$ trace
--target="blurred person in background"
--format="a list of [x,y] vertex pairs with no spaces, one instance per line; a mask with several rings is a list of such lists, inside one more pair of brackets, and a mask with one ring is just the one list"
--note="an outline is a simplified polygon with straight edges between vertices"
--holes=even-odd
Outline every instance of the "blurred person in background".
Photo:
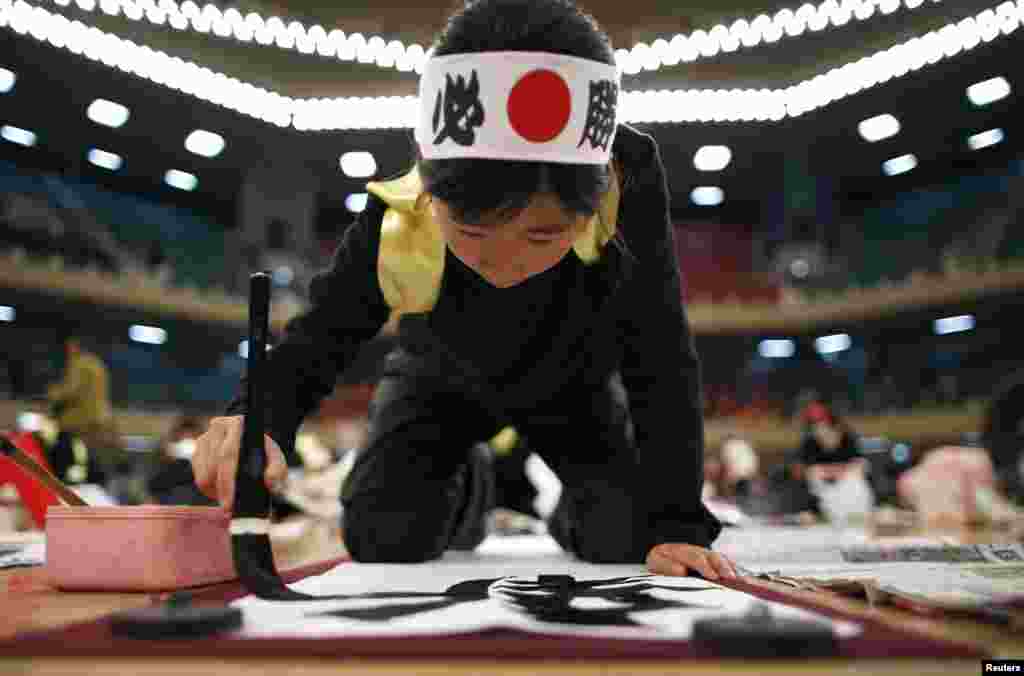
[[946,446],[930,450],[916,466],[901,475],[898,481],[898,495],[903,504],[917,512],[920,520],[927,524],[943,526],[987,526],[1018,523],[1023,513],[1013,507],[1002,492],[988,449],[974,447]]
[[743,501],[751,495],[753,483],[759,473],[759,459],[755,450],[748,440],[739,435],[733,434],[727,437],[722,444],[720,455],[722,468],[720,482],[722,496],[734,498],[738,501]]
[[70,483],[83,483],[104,484],[115,475],[124,456],[118,436],[110,398],[109,371],[98,355],[84,349],[76,328],[69,328],[61,333],[61,342],[66,358],[62,381],[49,385],[46,396],[59,430],[56,441],[48,451],[55,475]]
[[986,413],[983,431],[982,441],[989,454],[1001,488],[1010,500],[1018,504],[1024,504],[1024,371],[1018,371],[997,388]]
[[810,479],[820,479],[826,481],[834,481],[843,477],[847,472],[863,465],[858,434],[825,403],[819,399],[814,399],[805,406],[801,414],[803,428],[802,441],[792,468],[794,478],[799,480]]
[[195,449],[196,440],[205,431],[206,421],[196,416],[183,416],[178,419],[164,438],[160,441],[146,480],[146,490],[149,501],[159,504],[172,505],[211,506],[217,504],[201,493],[195,485],[191,464],[191,459]]
[[866,516],[874,506],[875,497],[868,480],[868,464],[862,453],[859,434],[825,402],[818,397],[808,403],[802,411],[803,439],[792,468],[794,477],[805,485],[808,492],[813,496],[812,511],[832,521],[844,521],[856,515]]

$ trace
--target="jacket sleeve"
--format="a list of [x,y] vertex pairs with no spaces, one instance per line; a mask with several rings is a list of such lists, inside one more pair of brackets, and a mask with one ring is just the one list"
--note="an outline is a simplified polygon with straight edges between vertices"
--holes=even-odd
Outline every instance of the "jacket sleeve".
[[[286,325],[283,340],[269,351],[266,363],[268,384],[262,404],[265,410],[266,432],[281,448],[291,463],[297,458],[294,447],[296,433],[302,422],[334,388],[339,375],[354,359],[360,347],[376,335],[388,318],[390,311],[380,289],[377,274],[377,256],[379,248],[381,222],[386,205],[371,195],[366,209],[356,223],[348,229],[334,255],[330,268],[314,277],[309,288],[309,308]],[[226,415],[243,415],[250,404],[247,400],[244,377],[239,394],[227,408]]]
[[668,542],[710,546],[721,530],[721,525],[702,503],[704,439],[701,399],[700,367],[682,301],[680,279],[664,169],[656,143],[652,137],[633,131],[619,158],[627,175],[620,215],[626,246],[634,261],[628,283],[631,309],[624,322],[621,373],[628,397],[640,467],[640,487],[648,512],[650,546]]

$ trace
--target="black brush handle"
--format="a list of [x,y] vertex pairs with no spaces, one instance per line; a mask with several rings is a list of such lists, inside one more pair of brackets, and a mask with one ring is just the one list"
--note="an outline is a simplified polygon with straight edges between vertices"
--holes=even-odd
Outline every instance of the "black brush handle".
[[270,512],[271,496],[264,483],[264,474],[268,463],[264,440],[265,421],[266,353],[268,341],[271,279],[268,274],[261,272],[250,276],[249,315],[249,336],[247,361],[246,410],[238,465],[236,475],[235,491],[232,516],[236,518],[267,518]]

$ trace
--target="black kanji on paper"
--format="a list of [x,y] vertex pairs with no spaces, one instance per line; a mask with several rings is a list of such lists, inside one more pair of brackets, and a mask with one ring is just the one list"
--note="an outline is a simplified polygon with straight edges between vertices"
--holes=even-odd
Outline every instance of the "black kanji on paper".
[[617,83],[610,80],[602,80],[590,83],[590,92],[586,123],[578,148],[589,139],[591,149],[599,149],[606,151],[616,125],[616,110],[619,87]]
[[459,145],[472,146],[475,142],[475,129],[483,124],[485,117],[484,108],[479,98],[480,86],[475,69],[467,83],[463,75],[453,78],[451,74],[446,74],[446,84],[443,92],[438,91],[433,117],[433,131],[437,134],[433,142],[436,146],[449,138]]
[[[505,578],[465,581],[452,586],[442,593],[410,592],[388,592],[339,597],[354,600],[380,600],[386,602],[379,606],[328,611],[322,615],[371,622],[384,622],[434,611],[465,603],[482,601],[492,598],[502,600],[536,620],[562,624],[597,626],[644,626],[629,615],[634,612],[689,608],[720,609],[720,606],[658,598],[648,592],[659,590],[682,594],[708,591],[705,586],[663,586],[649,583],[650,576],[596,580],[579,580],[563,575],[541,575],[536,581],[517,578]],[[617,604],[612,608],[583,608],[572,605],[573,599],[601,599]]]

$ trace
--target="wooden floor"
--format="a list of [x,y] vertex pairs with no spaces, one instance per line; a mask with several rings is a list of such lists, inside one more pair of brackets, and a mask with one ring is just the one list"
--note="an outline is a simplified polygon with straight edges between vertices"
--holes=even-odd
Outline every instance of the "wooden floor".
[[[150,660],[134,658],[72,659],[56,656],[26,659],[0,659],[0,676],[120,673],[146,675],[218,674],[243,676],[306,674],[499,674],[709,674],[807,674],[978,674],[982,668],[978,660],[921,660],[915,659],[764,661],[718,661],[711,666],[707,661],[521,661],[465,659],[455,660],[407,660],[355,659],[331,660],[284,657],[280,659],[227,660],[190,658]],[[147,594],[62,593],[46,587],[41,568],[0,572],[0,637],[8,638],[20,632],[93,619],[114,611],[144,606],[152,602]],[[998,626],[967,620],[937,620],[891,608],[873,608],[859,600],[819,593],[784,589],[794,597],[813,597],[854,616],[879,619],[896,627],[985,646],[996,657],[1024,658],[1024,633],[1014,633]],[[288,538],[275,541],[275,552],[280,568],[289,568],[344,553],[334,534],[324,528],[301,526]],[[964,542],[1006,541],[1006,533],[964,532],[957,538]],[[764,586],[779,590],[784,588],[764,582]]]

